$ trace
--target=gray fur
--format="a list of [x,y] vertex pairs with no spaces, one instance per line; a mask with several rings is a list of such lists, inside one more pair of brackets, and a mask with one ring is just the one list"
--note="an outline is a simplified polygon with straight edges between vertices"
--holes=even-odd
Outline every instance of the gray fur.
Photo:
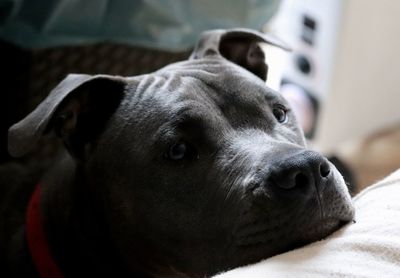
[[[281,46],[281,44],[257,32],[240,30],[206,32],[189,60],[172,64],[153,73],[129,78],[105,76],[71,75],[64,80],[35,111],[10,129],[10,152],[15,156],[23,155],[48,130],[54,128],[68,149],[41,180],[44,222],[55,260],[67,276],[113,276],[124,277],[175,276],[203,277],[269,257],[325,237],[353,218],[354,213],[348,191],[339,172],[321,155],[306,149],[304,137],[287,103],[280,94],[265,86],[266,68],[260,65],[264,58],[253,45],[255,41],[264,41]],[[8,226],[6,236],[0,236],[8,251],[19,245],[20,257],[8,252],[4,259],[14,277],[20,269],[32,269],[28,250],[23,245],[23,219]],[[172,159],[171,150],[183,142],[186,151],[183,159]],[[288,118],[280,123],[273,112],[283,106]],[[19,194],[9,194],[15,199]],[[34,271],[24,276],[33,276]]]

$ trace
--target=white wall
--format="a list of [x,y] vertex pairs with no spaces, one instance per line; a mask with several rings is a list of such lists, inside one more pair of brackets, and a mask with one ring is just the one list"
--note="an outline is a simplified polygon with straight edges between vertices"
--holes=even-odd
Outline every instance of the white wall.
[[344,13],[342,19],[332,79],[330,89],[320,120],[315,142],[317,147],[324,151],[333,151],[338,144],[350,139],[368,134],[382,128],[400,123],[400,1],[394,0],[348,0],[343,2]]

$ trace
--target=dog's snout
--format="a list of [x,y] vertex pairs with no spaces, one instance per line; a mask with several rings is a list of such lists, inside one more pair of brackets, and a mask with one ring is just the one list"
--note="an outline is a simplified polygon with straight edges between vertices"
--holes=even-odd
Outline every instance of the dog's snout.
[[283,189],[289,189],[300,188],[307,189],[312,186],[319,186],[327,180],[331,173],[330,166],[326,158],[313,151],[305,151],[298,154],[282,159],[276,163],[268,173],[266,179],[266,185],[276,187]]

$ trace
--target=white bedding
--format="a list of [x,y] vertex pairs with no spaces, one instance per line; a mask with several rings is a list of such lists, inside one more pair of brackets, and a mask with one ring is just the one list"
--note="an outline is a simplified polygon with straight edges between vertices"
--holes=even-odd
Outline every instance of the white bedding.
[[400,168],[382,181],[364,190],[354,198],[356,210],[356,223],[347,225],[324,240],[306,246],[268,259],[255,264],[235,269],[217,276],[219,278],[249,277],[253,278],[264,277],[394,277],[400,277]]

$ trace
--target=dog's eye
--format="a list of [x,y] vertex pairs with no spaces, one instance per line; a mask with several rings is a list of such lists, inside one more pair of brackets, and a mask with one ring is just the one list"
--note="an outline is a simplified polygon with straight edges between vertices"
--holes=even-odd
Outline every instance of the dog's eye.
[[181,142],[182,143],[178,143],[170,147],[168,154],[168,158],[172,159],[173,160],[180,160],[184,158],[186,154],[187,150],[187,146],[186,144]]
[[180,142],[171,146],[168,152],[167,157],[172,160],[181,160],[187,158],[192,158],[197,157],[197,153],[195,149],[190,145],[184,142]]
[[279,123],[284,123],[287,119],[287,112],[283,107],[279,106],[273,108],[273,113],[275,117]]

